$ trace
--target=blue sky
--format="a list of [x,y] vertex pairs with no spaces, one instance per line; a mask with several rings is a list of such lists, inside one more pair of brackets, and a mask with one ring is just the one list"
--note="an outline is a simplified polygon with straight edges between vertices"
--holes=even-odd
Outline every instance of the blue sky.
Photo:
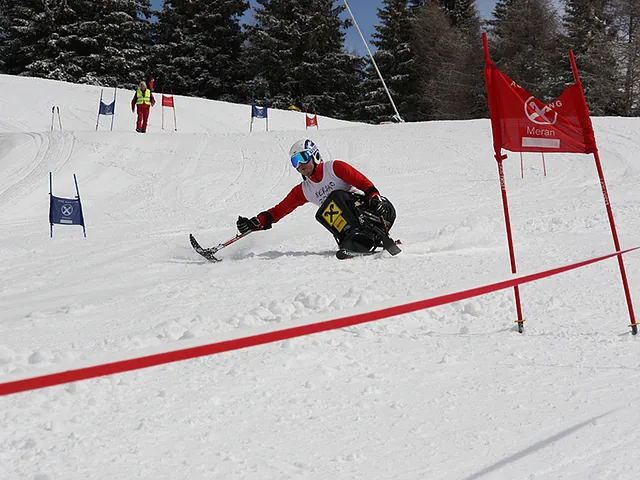
[[[371,36],[374,31],[374,26],[378,21],[377,14],[378,8],[382,7],[382,0],[347,0],[355,18],[367,42],[369,42]],[[366,55],[366,50],[355,27],[351,27],[347,32],[346,47],[350,51],[355,49],[360,55]],[[482,16],[486,18],[490,17],[495,5],[496,0],[476,0],[476,4]],[[161,9],[163,2],[162,0],[151,0],[152,6],[156,9]],[[249,0],[252,7],[257,5],[256,0]],[[345,11],[344,15],[348,18],[349,13]]]

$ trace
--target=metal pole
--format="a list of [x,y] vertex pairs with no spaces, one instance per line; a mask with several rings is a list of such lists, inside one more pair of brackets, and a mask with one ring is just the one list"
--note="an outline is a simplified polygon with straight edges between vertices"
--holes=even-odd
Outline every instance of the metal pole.
[[372,63],[382,83],[386,93],[390,101],[395,112],[396,117],[400,122],[404,123],[404,121],[401,117],[392,98],[390,93],[382,76],[375,61],[366,41],[363,35],[347,2],[347,0],[343,0],[346,7],[362,40],[365,47],[368,53]]

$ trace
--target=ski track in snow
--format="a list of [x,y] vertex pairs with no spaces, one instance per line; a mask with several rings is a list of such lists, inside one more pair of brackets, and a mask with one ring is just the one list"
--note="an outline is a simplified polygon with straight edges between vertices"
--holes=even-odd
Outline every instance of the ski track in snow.
[[[148,135],[133,133],[134,116],[127,107],[131,92],[120,91],[113,133],[104,118],[97,133],[94,114],[100,88],[0,75],[6,119],[0,119],[0,381],[57,367],[72,369],[81,361],[108,360],[142,349],[271,325],[280,326],[360,307],[378,308],[402,297],[424,297],[508,278],[510,270],[499,185],[488,120],[368,126],[319,117],[320,130],[304,131],[304,113],[270,111],[270,133],[258,121],[248,134],[248,107],[176,96],[178,131],[160,129],[160,108],[153,107]],[[640,479],[640,468],[630,457],[638,440],[637,383],[640,376],[640,346],[631,335],[617,261],[610,260],[521,287],[526,333],[517,334],[512,289],[397,317],[268,345],[0,398],[0,478],[41,480],[161,478],[358,479]],[[190,247],[187,234],[194,233],[205,248],[233,237],[237,215],[251,216],[278,203],[300,179],[286,159],[290,144],[306,135],[318,142],[325,158],[342,158],[360,168],[395,205],[399,215],[391,233],[402,240],[403,252],[337,262],[333,238],[314,219],[315,207],[305,205],[267,231],[255,233],[219,252],[220,264],[205,263]],[[547,154],[545,178],[540,155],[524,154],[524,180],[521,176],[519,154],[509,153],[505,172],[519,272],[536,272],[613,251],[613,244],[592,156]],[[640,240],[639,119],[593,118],[597,140],[622,247],[634,247]],[[73,173],[77,173],[87,225],[87,240],[79,227],[56,226],[50,240],[47,221],[49,171],[53,171],[54,195],[74,197]],[[640,303],[640,256],[635,252],[624,257],[634,300]],[[51,103],[59,105],[64,130],[49,132]]]

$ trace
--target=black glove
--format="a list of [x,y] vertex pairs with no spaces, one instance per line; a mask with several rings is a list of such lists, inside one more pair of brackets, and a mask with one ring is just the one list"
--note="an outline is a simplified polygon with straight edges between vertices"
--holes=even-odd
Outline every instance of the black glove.
[[385,204],[380,196],[376,194],[370,197],[368,204],[370,210],[379,216],[384,216],[387,210]]
[[248,218],[239,216],[236,223],[238,230],[240,234],[244,234],[251,231],[255,231],[263,229],[262,225],[257,217]]

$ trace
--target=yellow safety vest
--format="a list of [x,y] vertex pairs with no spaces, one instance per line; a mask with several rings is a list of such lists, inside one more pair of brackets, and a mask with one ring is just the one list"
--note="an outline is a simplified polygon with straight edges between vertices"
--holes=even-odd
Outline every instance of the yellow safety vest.
[[136,105],[147,104],[145,105],[150,105],[151,103],[151,93],[150,89],[147,88],[144,93],[139,89],[137,91],[137,96]]

